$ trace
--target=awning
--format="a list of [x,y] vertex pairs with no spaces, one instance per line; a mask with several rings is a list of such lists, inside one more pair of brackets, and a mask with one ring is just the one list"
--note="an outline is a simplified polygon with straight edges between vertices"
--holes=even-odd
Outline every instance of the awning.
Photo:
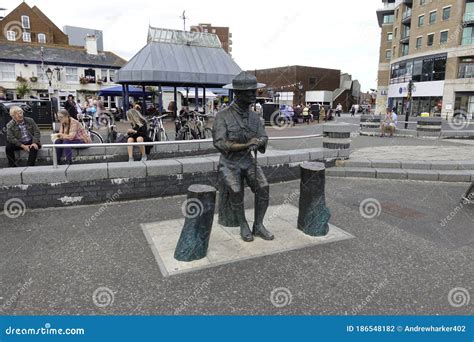
[[[122,86],[114,86],[112,87],[103,89],[99,92],[99,96],[123,96],[122,92],[123,90]],[[143,91],[142,87],[137,87],[129,85],[128,86],[128,92],[129,96],[139,97],[143,96]],[[147,91],[145,92],[146,96],[151,96],[152,94],[151,92]]]

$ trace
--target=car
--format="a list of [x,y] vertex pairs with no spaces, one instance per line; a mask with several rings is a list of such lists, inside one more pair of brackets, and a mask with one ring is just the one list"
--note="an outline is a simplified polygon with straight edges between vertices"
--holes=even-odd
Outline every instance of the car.
[[292,119],[294,116],[295,115],[293,107],[288,105],[281,105],[280,108],[280,116],[282,116],[290,120],[292,120]]

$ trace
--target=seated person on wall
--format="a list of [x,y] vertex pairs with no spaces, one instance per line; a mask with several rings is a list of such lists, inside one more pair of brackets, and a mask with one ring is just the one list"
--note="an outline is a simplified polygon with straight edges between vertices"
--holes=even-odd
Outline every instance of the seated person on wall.
[[[86,130],[79,122],[71,117],[68,111],[61,109],[58,113],[58,118],[60,125],[59,133],[55,136],[58,138],[54,141],[54,144],[84,144],[91,143],[91,139]],[[65,163],[70,164],[72,163],[72,148],[56,148],[57,159],[59,163],[64,152],[65,154]]]
[[28,117],[24,117],[22,108],[15,106],[10,108],[10,115],[12,119],[7,125],[7,134],[6,151],[9,167],[16,167],[15,155],[15,151],[19,150],[23,150],[29,153],[27,165],[30,166],[34,166],[36,161],[38,151],[41,147],[40,140],[40,131],[34,120]]
[[[139,142],[145,142],[147,139],[147,121],[138,110],[130,109],[127,113],[127,120],[131,123],[132,128],[128,130],[128,143]],[[141,145],[143,146],[139,146],[140,152],[142,156],[141,161],[143,162],[147,160],[146,151],[145,146]],[[133,146],[128,146],[129,162],[133,162]]]
[[384,118],[381,123],[381,137],[384,137],[385,133],[385,132],[389,132],[391,137],[393,137],[393,135],[396,129],[397,125],[397,121],[398,119],[396,114],[389,108],[386,109],[386,114]]

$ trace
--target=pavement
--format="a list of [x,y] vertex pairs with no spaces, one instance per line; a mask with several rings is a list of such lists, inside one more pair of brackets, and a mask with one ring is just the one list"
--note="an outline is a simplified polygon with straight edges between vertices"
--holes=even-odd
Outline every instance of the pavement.
[[[184,196],[129,202],[45,210],[32,210],[15,219],[1,216],[0,263],[0,306],[3,314],[23,315],[102,314],[124,315],[163,314],[296,315],[381,315],[468,315],[474,313],[472,303],[457,307],[450,295],[459,288],[472,293],[474,242],[472,231],[474,208],[466,206],[460,207],[459,199],[466,185],[425,182],[328,178],[326,186],[327,202],[332,214],[331,223],[352,235],[353,239],[299,249],[233,263],[166,278],[162,276],[151,249],[142,231],[141,224],[180,218]],[[298,196],[293,196],[300,183],[296,181],[271,185],[271,205],[297,204]],[[278,291],[291,300],[275,305],[275,295]],[[247,193],[246,206],[251,209],[254,197]]]
[[[25,315],[165,315],[169,314],[200,315],[212,314],[247,315],[473,315],[474,307],[472,302],[474,271],[473,235],[474,207],[459,202],[467,184],[384,179],[326,178],[327,202],[332,214],[330,223],[355,238],[285,251],[167,277],[163,276],[142,229],[143,224],[182,219],[181,207],[186,198],[182,196],[136,201],[40,210],[28,210],[17,218],[10,218],[0,213],[0,314]],[[380,151],[380,156],[388,153],[407,158],[419,152],[418,159],[465,155],[473,146],[450,141],[409,138],[374,138],[353,136],[352,146],[355,155]],[[271,205],[298,205],[299,181],[271,185]],[[299,126],[280,130],[268,129],[269,134],[318,134],[321,125]],[[357,118],[343,117],[337,121],[352,123],[355,133],[358,129]],[[253,195],[246,193],[246,208],[252,209]]]

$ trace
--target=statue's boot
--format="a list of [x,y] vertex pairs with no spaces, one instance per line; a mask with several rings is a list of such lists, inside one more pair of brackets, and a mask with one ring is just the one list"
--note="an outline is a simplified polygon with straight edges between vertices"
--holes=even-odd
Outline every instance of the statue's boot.
[[269,195],[268,191],[269,191],[268,187],[265,187],[258,190],[256,194],[255,213],[255,221],[253,227],[253,235],[269,241],[274,239],[274,235],[269,231],[266,228],[263,223],[264,217],[268,207],[269,203]]
[[233,211],[236,215],[240,226],[240,233],[242,240],[246,242],[250,242],[255,241],[245,216],[245,212],[243,200],[240,197],[244,194],[236,193],[231,193],[231,206]]

